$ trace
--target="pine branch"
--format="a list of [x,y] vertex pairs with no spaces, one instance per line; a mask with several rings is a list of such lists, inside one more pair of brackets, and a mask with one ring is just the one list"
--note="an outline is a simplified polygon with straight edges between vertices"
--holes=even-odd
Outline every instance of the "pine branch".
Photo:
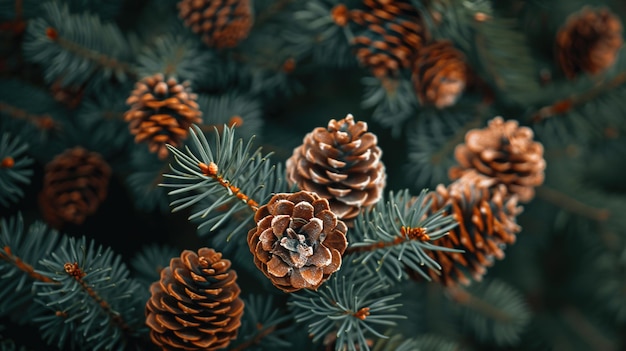
[[567,195],[567,194],[543,185],[535,189],[538,197],[576,214],[598,221],[606,221],[611,214],[608,210],[600,208],[596,208],[588,205]]
[[97,246],[94,241],[88,241],[84,236],[78,239],[71,237],[54,252],[39,261],[43,267],[37,272],[49,278],[52,282],[34,282],[35,293],[39,297],[35,300],[53,312],[32,320],[41,327],[43,338],[50,343],[54,343],[61,348],[70,340],[90,349],[111,349],[122,348],[132,340],[140,335],[144,327],[144,309],[147,293],[138,282],[130,279],[127,267],[122,263],[121,256],[114,254],[112,250]]
[[386,199],[379,201],[371,210],[362,212],[356,219],[351,242],[344,255],[355,255],[354,261],[368,265],[372,271],[377,271],[393,281],[399,281],[405,278],[405,266],[417,271],[430,281],[428,275],[422,271],[422,266],[436,270],[440,269],[440,265],[427,254],[425,250],[435,250],[458,251],[453,249],[437,246],[431,243],[447,234],[449,230],[455,227],[457,223],[453,217],[444,215],[445,208],[431,215],[426,215],[431,203],[425,200],[426,190],[416,197],[411,196],[407,189],[396,193],[390,191]]
[[334,275],[317,292],[306,290],[302,293],[294,293],[289,296],[288,306],[294,311],[296,321],[300,323],[308,323],[308,329],[314,341],[322,340],[329,335],[336,335],[335,350],[370,351],[366,336],[370,334],[377,338],[388,338],[376,326],[394,326],[397,319],[405,319],[406,317],[395,312],[401,305],[390,303],[400,295],[386,293],[389,286],[383,280],[379,280],[373,272],[363,271],[358,265],[354,265],[344,262],[343,268]]
[[[261,156],[261,148],[252,151],[252,137],[244,147],[242,138],[235,140],[234,127],[225,126],[222,133],[216,132],[215,146],[211,146],[199,127],[195,125],[190,129],[191,148],[187,147],[185,152],[168,145],[176,163],[170,167],[175,174],[164,174],[165,182],[160,185],[176,189],[169,191],[170,196],[186,196],[173,200],[171,204],[174,212],[191,207],[206,199],[213,199],[207,208],[197,209],[188,220],[205,219],[212,211],[216,215],[201,223],[200,227],[209,226],[211,232],[223,224],[235,213],[247,207],[250,214],[238,224],[237,231],[247,225],[253,218],[253,214],[259,204],[264,204],[268,200],[271,193],[288,190],[282,175],[275,172],[281,167],[270,166],[269,154]],[[227,209],[218,214],[217,209]]]
[[468,290],[457,286],[446,288],[446,292],[452,300],[464,307],[459,316],[465,320],[464,327],[469,329],[477,336],[480,341],[494,343],[499,346],[514,345],[520,340],[520,336],[531,320],[531,313],[521,295],[517,290],[505,283],[497,280],[493,280],[472,286]]
[[74,85],[81,86],[86,83],[94,84],[113,77],[122,82],[129,77],[133,77],[137,75],[130,63],[130,49],[127,41],[119,28],[114,23],[102,23],[99,18],[88,13],[71,14],[67,5],[52,1],[41,4],[43,16],[30,21],[26,33],[26,38],[24,44],[24,52],[27,60],[42,65],[45,71],[44,77],[48,83],[60,81],[62,87]]

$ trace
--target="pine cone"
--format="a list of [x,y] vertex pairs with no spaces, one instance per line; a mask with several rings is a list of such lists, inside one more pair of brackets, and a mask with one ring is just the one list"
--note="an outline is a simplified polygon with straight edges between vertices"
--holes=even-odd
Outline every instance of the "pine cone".
[[401,69],[409,69],[418,49],[428,40],[430,36],[419,12],[410,3],[392,0],[364,0],[367,10],[353,9],[345,17],[364,28],[354,37],[353,42],[357,59],[362,65],[369,68],[374,76],[381,78],[397,76]]
[[474,129],[467,132],[465,136],[465,143],[457,145],[455,152],[455,157],[458,165],[450,168],[449,177],[453,180],[457,179],[468,170],[474,169],[480,173],[490,177],[496,178],[497,182],[505,184],[509,193],[517,194],[520,202],[529,202],[534,196],[535,192],[534,187],[541,185],[544,180],[544,172],[546,164],[543,154],[543,147],[541,143],[533,141],[533,131],[527,127],[519,127],[517,120],[509,120],[505,122],[502,117],[498,116],[491,120],[485,129]]
[[452,42],[445,40],[437,40],[426,45],[421,48],[415,61],[412,70],[412,80],[419,102],[423,105],[433,105],[440,109],[454,104],[462,94],[467,84],[468,76],[468,68],[463,54],[453,46]]
[[607,8],[593,9],[585,5],[579,12],[571,14],[565,23],[559,30],[556,37],[556,54],[558,63],[567,77],[572,79],[582,72],[593,74],[601,73],[613,65],[617,58],[620,49],[623,43],[621,20]]
[[180,256],[171,259],[169,267],[164,268],[161,272],[160,280],[150,286],[151,296],[146,305],[146,323],[149,328],[152,341],[164,351],[191,350],[213,351],[226,347],[237,335],[243,313],[244,305],[243,300],[239,297],[240,289],[236,282],[237,278],[236,272],[230,268],[232,262],[223,258],[221,253],[209,248],[200,248],[197,253],[189,250],[183,251]]
[[236,46],[249,35],[253,22],[252,9],[249,0],[183,0],[178,3],[179,15],[186,25],[195,33],[201,35],[202,41],[210,47],[219,49],[226,48],[231,48]]
[[[428,255],[442,266],[441,272],[429,270],[427,274],[434,280],[446,286],[453,286],[459,283],[469,286],[470,280],[465,273],[470,275],[476,281],[480,281],[494,261],[503,259],[506,246],[514,243],[521,228],[516,222],[516,216],[522,212],[522,207],[518,205],[517,196],[508,194],[506,188],[503,184],[496,184],[494,179],[483,176],[475,172],[469,172],[446,187],[441,184],[437,186],[436,191],[426,195],[425,202],[432,201],[428,213],[432,214],[447,206],[446,212],[454,216],[459,225],[448,232],[450,233],[434,241],[433,245],[450,248],[464,250],[464,253],[435,250],[426,251]],[[413,278],[422,277],[417,272],[408,272]]]
[[160,159],[166,159],[168,151],[165,145],[169,144],[176,147],[187,137],[190,126],[202,122],[199,106],[196,102],[197,95],[191,92],[190,83],[186,81],[180,84],[173,78],[166,79],[159,73],[145,78],[135,84],[135,88],[126,102],[132,108],[124,114],[125,121],[129,122],[130,132],[135,136],[135,143],[148,142],[150,152],[156,153]]
[[58,228],[67,223],[79,225],[83,223],[87,217],[95,213],[107,195],[111,169],[98,153],[88,151],[81,147],[74,147],[58,155],[46,165],[42,189],[38,198],[43,217],[50,226]]
[[292,185],[296,184],[299,189],[314,192],[320,196],[329,200],[333,212],[342,220],[348,220],[356,217],[362,208],[371,206],[380,200],[386,181],[385,167],[381,160],[382,151],[377,145],[377,138],[373,133],[367,132],[367,122],[355,122],[352,115],[348,114],[346,118],[337,121],[333,119],[329,122],[327,128],[318,127],[304,137],[303,144],[294,149],[292,156],[286,162],[287,181]]
[[343,253],[347,246],[346,234],[347,226],[331,211],[328,201],[313,193],[301,191],[295,193],[279,193],[273,196],[267,204],[260,207],[255,214],[256,227],[248,231],[248,244],[256,265],[271,281],[275,286],[285,292],[293,292],[304,288],[315,290],[341,267]]

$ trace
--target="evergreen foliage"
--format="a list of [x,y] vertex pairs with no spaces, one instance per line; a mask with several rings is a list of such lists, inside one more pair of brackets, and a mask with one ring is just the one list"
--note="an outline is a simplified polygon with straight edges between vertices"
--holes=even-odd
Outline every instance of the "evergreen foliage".
[[[449,0],[275,0],[191,1],[191,13],[181,14],[181,0],[0,0],[0,350],[161,350],[149,333],[155,325],[186,342],[180,349],[191,350],[217,334],[215,318],[237,315],[242,311],[215,310],[210,296],[231,307],[215,276],[171,271],[162,286],[163,309],[152,325],[146,324],[146,306],[163,271],[182,251],[208,247],[229,262],[244,305],[240,323],[228,324],[225,351],[435,351],[622,350],[626,348],[626,205],[626,53],[623,42],[626,7],[623,1]],[[459,147],[470,130],[485,128],[496,115],[530,129],[545,158],[545,178],[524,203],[500,186],[517,177],[528,169],[496,146],[514,142],[511,134],[476,152],[482,159],[471,167],[504,167],[490,179],[475,174],[453,179],[450,170],[458,165]],[[46,223],[40,196],[45,178],[56,187],[57,201],[71,214],[91,192],[82,164],[69,164],[50,181],[46,164],[76,146],[95,154],[112,169],[104,200],[82,223]],[[250,240],[256,213],[276,195],[301,191],[287,179],[287,168],[361,211],[350,219],[306,212],[330,199],[272,203],[272,219]],[[133,134],[125,117],[137,81],[155,75],[170,77],[190,88],[193,104],[173,84],[167,97],[158,97],[165,87],[157,83],[135,97],[151,101],[150,114],[138,111]],[[595,28],[598,41],[581,43],[572,29],[558,43],[573,63],[556,50],[557,35],[569,18],[583,9],[607,9],[622,25],[611,22],[581,23],[579,28]],[[349,167],[377,167],[385,171],[383,196],[371,206],[360,208],[363,192],[341,187],[377,182]],[[425,66],[420,60],[428,45],[439,41],[450,42],[466,66],[461,75],[435,56]],[[359,139],[349,127],[327,133],[306,134],[350,114],[367,124],[368,140]],[[291,292],[279,291],[255,263],[262,262],[278,281],[298,268],[301,286],[316,286]],[[189,128],[179,127],[185,109],[196,104],[203,118]],[[176,146],[166,142],[158,156],[144,143],[135,142],[137,136],[163,146],[163,140],[181,140]],[[492,235],[503,222],[516,230],[506,239]],[[445,194],[445,205],[435,211],[430,208],[434,193]],[[193,324],[167,315],[169,307],[178,316],[194,312]],[[422,101],[426,94],[452,103],[446,107]],[[475,271],[465,280],[452,276],[457,267]],[[298,164],[285,162],[306,140]],[[193,293],[163,286],[197,286],[203,297]],[[205,256],[189,265],[209,270]],[[383,157],[373,158],[367,147],[377,145]],[[264,260],[269,253],[290,264]],[[341,235],[324,232],[325,227],[340,228]],[[212,41],[237,44],[215,47]],[[194,327],[206,337],[198,342]],[[575,55],[592,55],[591,63]]]

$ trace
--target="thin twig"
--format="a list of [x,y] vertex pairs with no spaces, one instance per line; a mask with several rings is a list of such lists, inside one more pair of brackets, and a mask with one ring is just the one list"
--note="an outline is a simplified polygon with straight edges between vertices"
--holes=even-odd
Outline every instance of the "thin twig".
[[606,209],[596,208],[579,201],[562,192],[544,186],[536,188],[536,194],[537,196],[569,211],[597,221],[604,221],[608,219],[610,215],[610,211]]

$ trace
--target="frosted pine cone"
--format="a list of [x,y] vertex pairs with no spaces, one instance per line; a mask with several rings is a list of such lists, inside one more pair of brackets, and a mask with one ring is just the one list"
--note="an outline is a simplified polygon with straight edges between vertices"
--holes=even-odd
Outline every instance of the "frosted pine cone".
[[170,265],[162,270],[160,280],[152,284],[150,288],[151,296],[146,305],[146,323],[150,329],[150,337],[155,344],[165,351],[186,351],[201,350],[212,351],[224,348],[236,337],[240,326],[244,308],[243,300],[239,297],[240,289],[236,282],[237,278],[236,272],[230,268],[230,261],[223,258],[221,253],[209,248],[200,248],[197,253],[189,250],[183,251],[179,257],[171,259]]
[[468,76],[468,68],[463,54],[453,46],[451,42],[446,40],[440,40],[429,43],[420,49],[412,70],[412,80],[419,102],[424,105],[433,105],[441,109],[452,105],[456,102],[463,92],[467,84]]
[[495,178],[498,182],[506,185],[509,193],[517,194],[520,202],[529,202],[534,196],[535,192],[534,188],[542,184],[544,180],[544,172],[546,164],[543,154],[544,150],[542,144],[533,140],[534,133],[529,127],[520,127],[516,120],[505,120],[498,116],[491,120],[485,129],[474,129],[467,132],[465,136],[465,143],[457,146],[455,150],[455,157],[458,165],[450,168],[449,175],[452,180],[457,179],[467,171],[473,169],[484,175]]
[[[518,204],[517,197],[507,193],[506,187],[502,184],[495,184],[494,178],[488,178],[473,172],[468,172],[461,178],[452,183],[447,187],[440,184],[435,191],[428,194],[425,201],[432,201],[429,213],[434,213],[443,208],[448,208],[447,212],[454,216],[459,225],[448,232],[450,233],[434,241],[433,245],[456,249],[465,250],[463,253],[438,250],[427,251],[428,255],[441,265],[442,271],[428,270],[427,274],[434,280],[446,286],[452,286],[458,283],[465,285],[470,284],[470,279],[466,274],[476,281],[480,281],[494,261],[503,259],[505,246],[513,244],[516,240],[516,235],[521,229],[516,220],[517,215],[521,213],[523,209]],[[409,272],[412,277],[422,277],[415,272]]]
[[327,128],[318,127],[304,137],[303,144],[294,149],[292,156],[286,162],[287,181],[291,184],[296,184],[299,189],[313,192],[328,200],[334,213],[342,220],[348,220],[357,216],[362,208],[371,206],[380,200],[386,181],[385,167],[381,160],[382,152],[377,145],[377,137],[372,133],[367,131],[367,122],[355,122],[352,115],[348,114],[346,118],[339,120],[332,119],[328,124]]
[[38,199],[42,214],[48,224],[53,227],[59,228],[65,224],[74,224],[79,225],[83,223],[87,217],[95,213],[108,194],[108,188],[111,172],[110,166],[106,162],[98,153],[91,152],[81,147],[74,147],[58,155],[46,165],[42,189]]
[[201,35],[202,40],[207,46],[219,49],[224,48],[231,48],[236,46],[244,39],[248,36],[253,23],[252,8],[249,0],[182,0],[178,3],[179,15],[183,20],[186,26],[190,28],[194,33]]
[[580,11],[569,16],[566,22],[559,30],[556,37],[556,50],[557,60],[565,75],[570,79],[576,77],[579,73],[584,72],[591,74],[598,74],[612,66],[616,60],[620,49],[623,43],[621,20],[609,10],[605,8],[595,9],[585,6]]
[[341,267],[343,253],[347,246],[346,234],[347,226],[331,210],[327,200],[307,191],[300,191],[296,193],[280,193],[273,196],[267,204],[260,207],[255,214],[256,227],[248,232],[248,244],[256,265],[272,282],[275,286],[285,292],[293,292],[304,288],[315,290]]
[[135,143],[147,142],[150,152],[156,153],[161,160],[168,156],[167,144],[177,147],[186,139],[190,125],[202,123],[200,107],[196,102],[197,95],[191,92],[188,80],[180,84],[173,78],[166,79],[159,73],[145,78],[135,84],[135,88],[126,102],[132,108],[124,114],[125,121],[129,122],[130,132],[135,136]]

